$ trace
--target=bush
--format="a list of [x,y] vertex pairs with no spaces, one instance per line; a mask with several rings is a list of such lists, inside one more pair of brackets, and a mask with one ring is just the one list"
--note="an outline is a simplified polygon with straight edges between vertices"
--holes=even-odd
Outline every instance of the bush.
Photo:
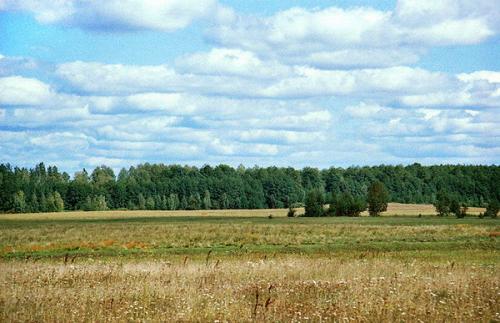
[[348,193],[342,193],[336,200],[333,207],[336,216],[350,216],[354,217],[359,216],[361,212],[363,212],[366,208],[366,204],[365,200],[360,197],[354,197]]
[[289,206],[288,210],[287,217],[295,217],[296,215],[296,211],[293,207],[292,209],[292,206]]
[[454,214],[457,218],[463,218],[466,216],[468,208],[466,204],[464,203],[460,203],[457,197],[454,197],[449,200],[449,211]]
[[323,203],[324,205],[324,198],[323,193],[319,190],[316,189],[309,192],[308,193],[306,197],[305,206],[305,216],[308,217],[316,217],[323,216],[324,214]]

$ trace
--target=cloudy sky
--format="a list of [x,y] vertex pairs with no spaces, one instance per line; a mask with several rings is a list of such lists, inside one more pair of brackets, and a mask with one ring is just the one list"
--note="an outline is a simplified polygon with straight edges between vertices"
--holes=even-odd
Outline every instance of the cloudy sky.
[[156,162],[201,165],[206,164],[304,166],[320,167],[381,164],[438,163],[499,164],[500,157],[500,0],[408,0],[392,1],[230,0],[0,0],[0,162],[29,167],[42,160],[70,172],[103,164],[116,168],[147,162]]

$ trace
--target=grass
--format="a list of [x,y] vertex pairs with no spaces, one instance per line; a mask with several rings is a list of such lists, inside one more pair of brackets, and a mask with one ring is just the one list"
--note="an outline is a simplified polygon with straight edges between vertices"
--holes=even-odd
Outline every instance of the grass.
[[500,232],[499,220],[470,217],[463,219],[434,217],[427,211],[429,206],[392,205],[387,215],[376,218],[286,218],[286,210],[192,211],[161,212],[157,211],[68,212],[56,214],[0,215],[0,321],[301,321],[455,321],[486,322],[500,320],[500,282],[497,277],[500,260],[498,237],[491,233]]
[[496,266],[480,266],[449,263],[438,265],[413,261],[404,262],[378,257],[346,260],[342,257],[311,257],[292,255],[270,258],[239,257],[235,259],[214,259],[210,261],[148,260],[122,262],[117,260],[96,261],[67,265],[49,263],[15,262],[0,263],[0,283],[2,290],[0,320],[5,321],[194,321],[214,322],[237,321],[344,321],[348,320],[374,322],[387,321],[435,321],[486,322],[499,319],[498,296],[500,284],[495,274]]
[[[162,218],[167,217],[188,217],[192,216],[207,217],[211,218],[215,216],[226,217],[266,217],[270,215],[274,217],[285,217],[289,209],[253,209],[251,210],[245,209],[243,210],[203,210],[181,211],[148,211],[142,210],[128,211],[115,210],[94,212],[74,211],[67,212],[47,213],[6,214],[0,214],[0,220],[17,220],[21,221],[28,220],[48,220],[52,221],[56,220],[79,219],[89,220],[96,219],[119,219],[149,217],[158,217]],[[401,216],[436,215],[434,206],[427,204],[411,204],[389,203],[387,211],[380,214],[383,216]],[[468,214],[473,215],[477,215],[485,210],[484,208],[472,207],[468,209]],[[298,207],[297,214],[304,214],[304,209]],[[366,216],[369,214],[365,211],[361,216]]]

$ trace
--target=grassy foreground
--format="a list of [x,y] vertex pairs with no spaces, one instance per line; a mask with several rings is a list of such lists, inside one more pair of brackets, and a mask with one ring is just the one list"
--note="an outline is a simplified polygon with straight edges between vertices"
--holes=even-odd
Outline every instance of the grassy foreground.
[[286,210],[261,210],[174,212],[115,211],[111,212],[11,215],[0,215],[0,321],[254,321],[451,321],[487,322],[500,320],[499,240],[500,221],[470,217],[463,219],[434,217],[421,206],[391,205],[388,216],[377,218],[285,218]]

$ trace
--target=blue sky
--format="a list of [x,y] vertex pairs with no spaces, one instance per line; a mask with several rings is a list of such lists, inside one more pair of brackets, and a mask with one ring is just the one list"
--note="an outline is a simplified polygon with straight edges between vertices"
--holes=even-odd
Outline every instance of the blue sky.
[[499,2],[489,0],[311,1],[257,1],[175,0],[80,1],[2,0],[0,4],[0,161],[29,167],[40,161],[56,164],[68,171],[105,164],[117,169],[144,162],[157,162],[201,165],[206,164],[305,166],[319,167],[380,164],[439,163],[498,164],[500,157],[500,35]]

